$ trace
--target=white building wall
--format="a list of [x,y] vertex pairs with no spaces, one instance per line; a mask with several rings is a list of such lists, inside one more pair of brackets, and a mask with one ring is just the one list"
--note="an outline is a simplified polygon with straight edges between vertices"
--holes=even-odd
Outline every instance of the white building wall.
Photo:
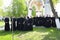
[[50,3],[49,0],[45,0],[45,16],[51,16],[49,17],[53,16],[53,12],[52,14]]

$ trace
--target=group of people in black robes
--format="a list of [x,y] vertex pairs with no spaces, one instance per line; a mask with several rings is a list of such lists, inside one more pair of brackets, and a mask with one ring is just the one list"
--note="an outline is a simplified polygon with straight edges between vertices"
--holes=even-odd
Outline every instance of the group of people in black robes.
[[[56,17],[35,17],[31,18],[27,17],[28,18],[19,17],[21,18],[12,18],[11,23],[11,28],[10,27],[9,22],[9,18],[5,18],[5,30],[8,31],[11,29],[12,31],[13,28],[14,32],[16,30],[26,31],[33,30],[33,25],[37,26],[35,27],[42,26],[43,26],[47,28],[54,27],[56,27],[55,18]],[[60,18],[59,17],[59,19],[60,19]]]
[[56,17],[34,17],[33,20],[34,18],[34,23],[33,24],[37,26],[43,26],[47,28],[52,27],[56,27],[55,18]]
[[11,29],[9,23],[9,18],[5,18],[5,31],[9,31],[10,29],[14,31],[16,30],[25,31],[32,31],[33,29],[33,27],[32,18],[26,17],[28,18],[19,17],[21,18],[11,18]]

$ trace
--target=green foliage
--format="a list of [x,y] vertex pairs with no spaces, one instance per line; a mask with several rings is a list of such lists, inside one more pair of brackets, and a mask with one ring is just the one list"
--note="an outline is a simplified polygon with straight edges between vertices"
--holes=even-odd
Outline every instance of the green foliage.
[[0,0],[0,8],[3,4],[3,0]]
[[58,1],[59,0],[52,0],[53,4],[56,5]]
[[27,10],[25,3],[25,1],[23,0],[13,0],[13,5],[12,10],[13,12],[12,13],[14,17],[20,17],[22,14],[22,16],[26,16],[27,15],[27,11],[26,8]]
[[13,0],[12,4],[5,8],[5,12],[3,9],[0,9],[0,16],[4,16],[5,18],[5,16],[12,17],[20,17],[21,15],[25,17],[27,14],[27,8],[25,2],[25,0]]
[[4,14],[2,13],[4,13],[2,8],[1,10],[0,8],[0,16],[4,16]]
[[32,16],[35,17],[36,15],[36,11],[34,10],[36,10],[34,6],[33,5]]

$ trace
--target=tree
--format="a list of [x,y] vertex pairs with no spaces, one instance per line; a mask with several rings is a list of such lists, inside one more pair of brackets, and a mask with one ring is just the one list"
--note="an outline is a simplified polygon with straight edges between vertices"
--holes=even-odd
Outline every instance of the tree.
[[13,4],[12,9],[12,15],[16,17],[20,17],[21,15],[26,16],[27,14],[27,12],[25,2],[24,0],[13,0],[12,6]]
[[57,18],[58,17],[57,13],[54,8],[53,2],[54,1],[50,0],[50,3],[51,9],[55,18]]

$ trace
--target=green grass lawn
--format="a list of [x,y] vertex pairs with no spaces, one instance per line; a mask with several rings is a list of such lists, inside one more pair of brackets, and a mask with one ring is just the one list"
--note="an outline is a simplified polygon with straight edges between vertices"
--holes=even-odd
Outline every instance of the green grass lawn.
[[[60,40],[60,30],[59,30],[55,28],[41,28],[37,27],[32,30],[34,31],[14,31],[14,40]],[[0,31],[0,40],[12,40],[12,32],[11,31],[7,32],[3,31]]]
[[11,35],[12,35],[10,31],[9,32],[1,31],[0,32],[0,40],[12,40],[11,37],[12,39]]

